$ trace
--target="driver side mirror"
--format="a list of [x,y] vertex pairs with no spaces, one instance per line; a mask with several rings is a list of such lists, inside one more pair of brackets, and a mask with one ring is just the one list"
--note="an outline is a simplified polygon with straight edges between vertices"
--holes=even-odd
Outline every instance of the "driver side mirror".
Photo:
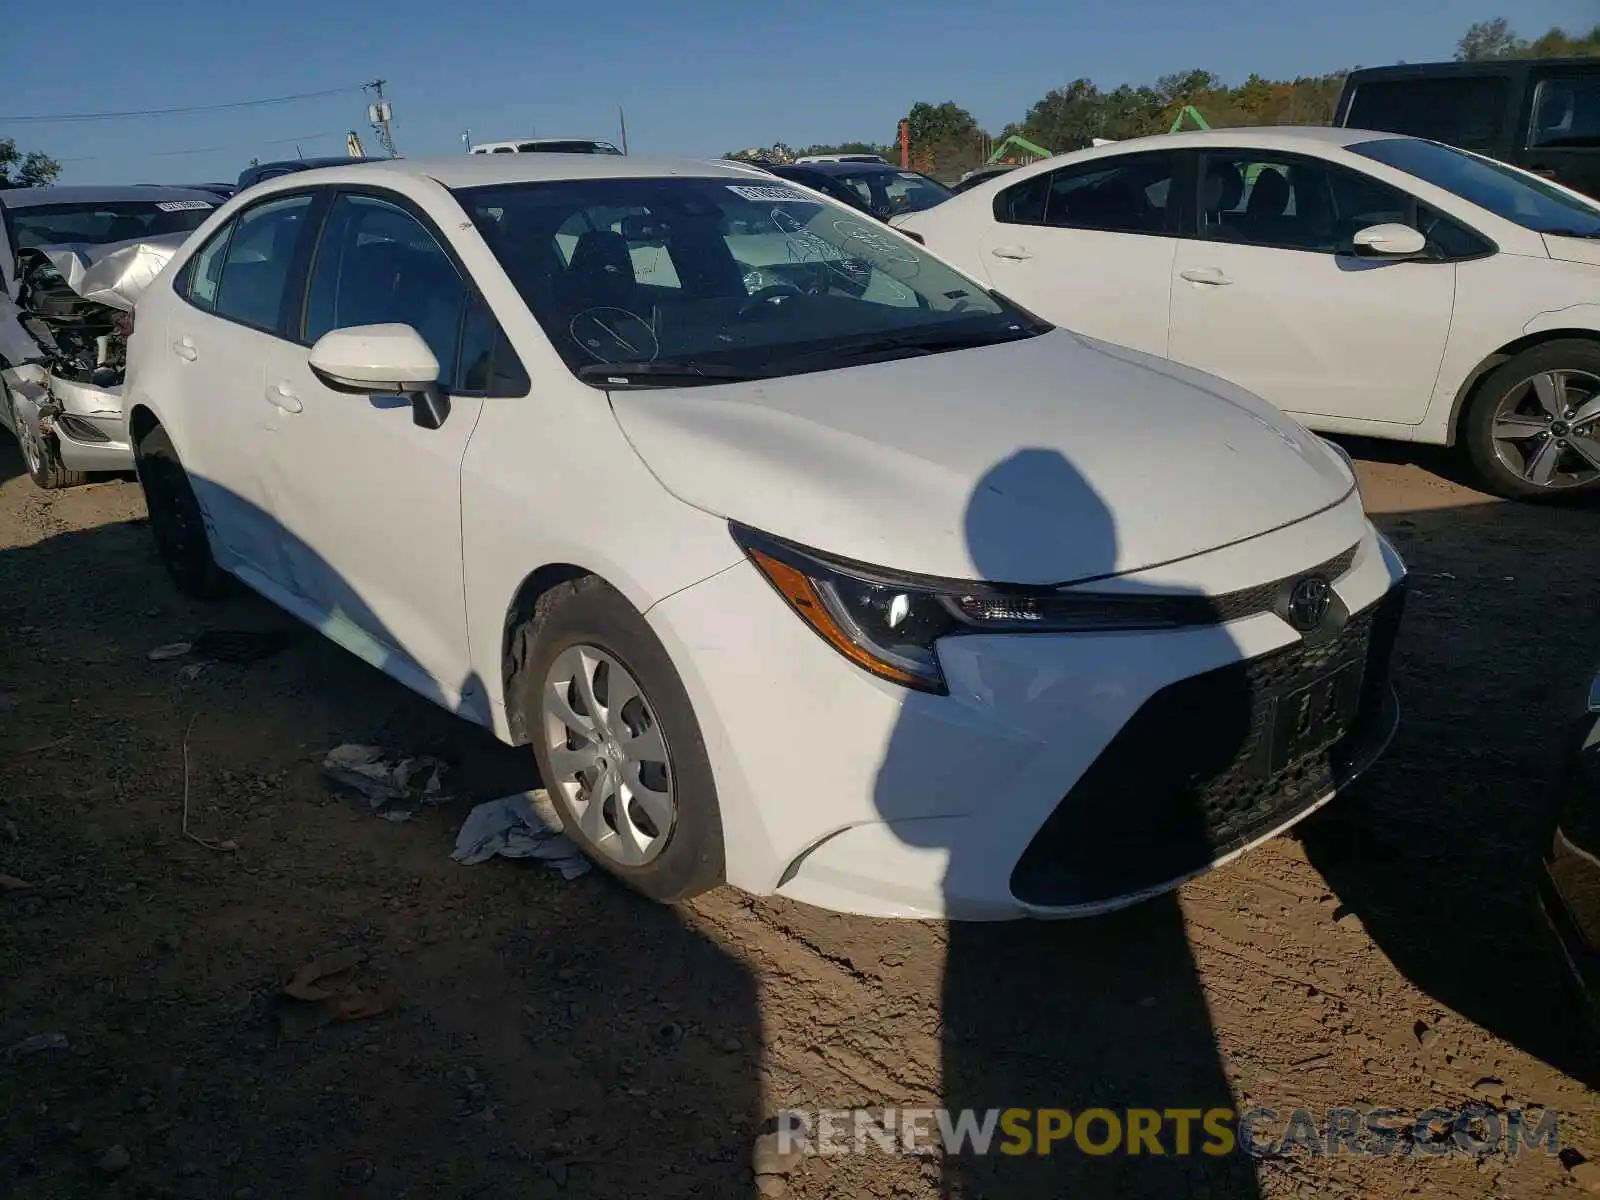
[[355,395],[400,395],[411,399],[414,423],[423,428],[438,429],[449,414],[449,401],[438,385],[440,366],[434,354],[416,330],[407,324],[377,324],[334,329],[323,335],[311,348],[307,364],[320,381],[332,390]]
[[1354,251],[1357,255],[1365,257],[1398,259],[1412,257],[1422,254],[1427,245],[1427,240],[1421,232],[1409,226],[1398,223],[1385,223],[1367,227],[1357,232],[1352,239]]

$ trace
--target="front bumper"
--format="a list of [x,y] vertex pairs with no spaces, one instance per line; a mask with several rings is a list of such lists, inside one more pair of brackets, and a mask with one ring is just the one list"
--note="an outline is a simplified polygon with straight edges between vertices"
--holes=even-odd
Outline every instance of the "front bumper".
[[16,414],[34,433],[53,438],[61,465],[69,470],[92,472],[123,472],[133,470],[133,456],[123,419],[121,385],[103,387],[72,381],[48,373],[44,368],[31,364],[7,370],[5,382],[15,403]]
[[[878,916],[971,919],[1088,915],[1155,895],[1279,832],[1327,800],[1382,752],[1397,718],[1386,670],[1405,567],[1363,516],[1357,499],[1329,513],[1239,546],[1117,582],[1118,587],[1185,584],[1210,595],[1281,577],[1282,562],[1322,563],[1355,546],[1354,559],[1332,587],[1353,616],[1339,645],[1307,654],[1298,633],[1271,611],[1201,629],[1084,635],[964,636],[940,643],[949,696],[908,692],[859,671],[806,629],[752,567],[742,563],[653,607],[647,616],[669,650],[695,705],[717,780],[729,882],[753,893],[776,893],[832,909]],[[1238,766],[1260,736],[1260,691],[1333,664],[1338,653],[1365,664],[1361,716],[1347,737],[1321,757],[1261,778]],[[1172,798],[1147,767],[1177,765],[1176,740],[1213,758],[1210,789],[1180,805],[1189,829],[1174,829]]]

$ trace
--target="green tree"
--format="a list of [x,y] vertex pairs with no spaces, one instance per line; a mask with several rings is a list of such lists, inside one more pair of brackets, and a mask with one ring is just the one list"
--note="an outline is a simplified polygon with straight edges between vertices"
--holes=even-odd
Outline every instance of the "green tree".
[[0,188],[43,186],[52,183],[59,177],[62,167],[57,161],[38,151],[23,152],[18,150],[13,139],[0,137]]
[[1521,53],[1526,44],[1511,30],[1508,20],[1502,16],[1489,20],[1472,24],[1458,41],[1455,56],[1458,61],[1469,61],[1516,56]]

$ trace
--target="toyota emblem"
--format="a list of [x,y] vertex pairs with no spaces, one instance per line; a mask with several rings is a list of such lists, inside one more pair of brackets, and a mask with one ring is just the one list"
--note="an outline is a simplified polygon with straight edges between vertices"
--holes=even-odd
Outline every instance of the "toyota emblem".
[[1287,617],[1290,624],[1299,631],[1306,632],[1314,629],[1322,622],[1330,607],[1332,596],[1331,588],[1327,580],[1319,576],[1310,576],[1296,582],[1290,593],[1287,605]]

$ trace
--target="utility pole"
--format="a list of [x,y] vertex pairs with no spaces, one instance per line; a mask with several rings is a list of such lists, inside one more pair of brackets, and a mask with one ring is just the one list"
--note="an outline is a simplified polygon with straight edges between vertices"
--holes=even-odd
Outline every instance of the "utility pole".
[[368,107],[369,119],[382,147],[390,158],[397,157],[390,123],[392,114],[390,106],[384,96],[383,89],[387,80],[379,78],[362,85],[364,89],[372,91],[375,96],[375,102]]
[[624,109],[619,105],[618,109],[622,151],[624,155],[628,155],[628,140],[625,119]]

